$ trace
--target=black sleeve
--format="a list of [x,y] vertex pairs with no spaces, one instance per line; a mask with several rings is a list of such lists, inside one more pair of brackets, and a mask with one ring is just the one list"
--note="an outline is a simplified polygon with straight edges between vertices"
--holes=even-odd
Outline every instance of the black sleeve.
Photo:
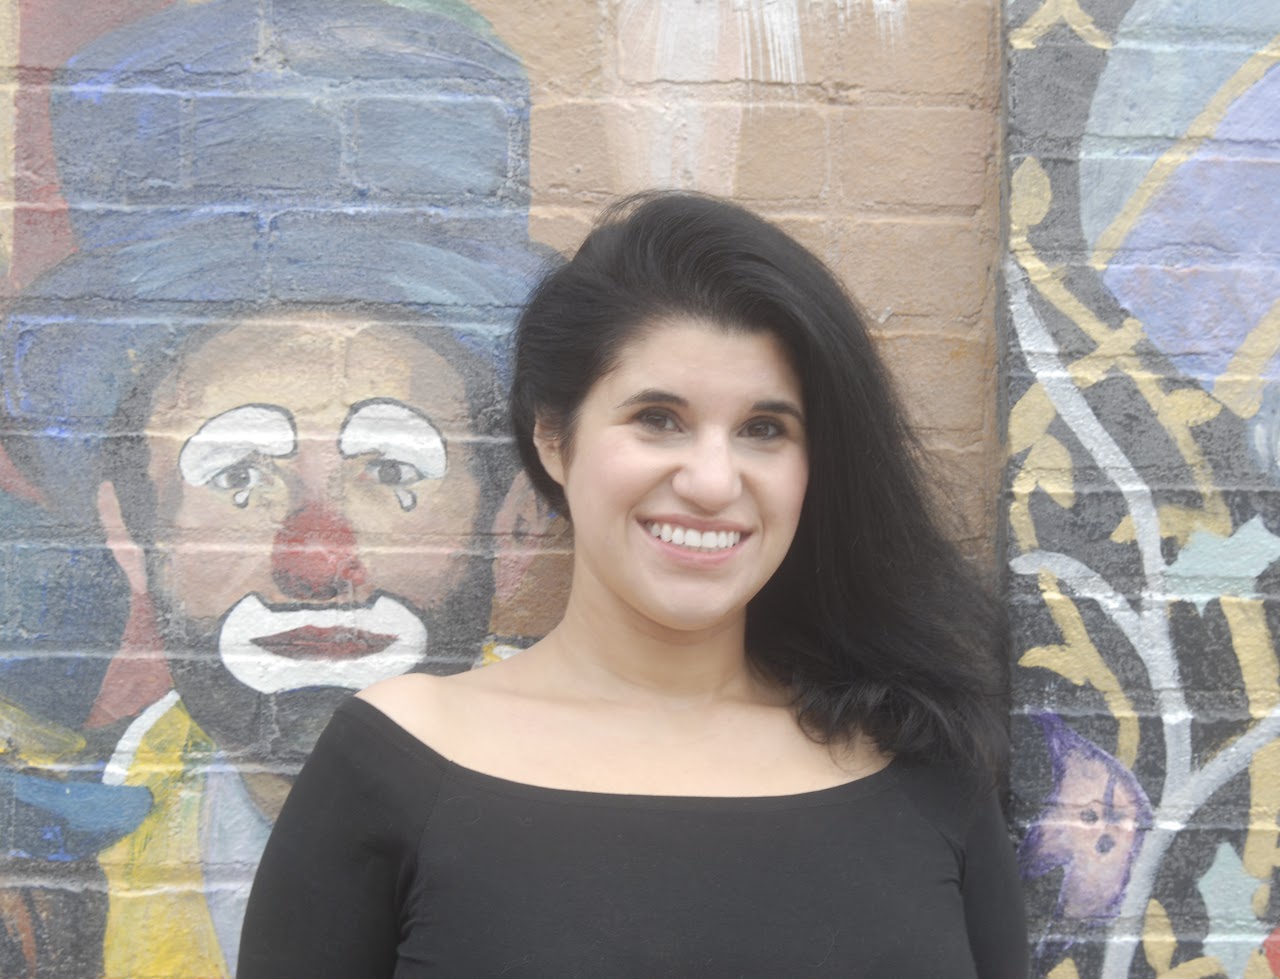
[[363,701],[352,700],[337,711],[296,780],[268,842],[253,885],[242,932],[237,971],[239,979],[287,979],[291,977],[391,977],[395,969],[400,932],[400,901],[412,878],[418,842],[440,780],[400,744],[380,733],[378,721],[394,724]]
[[963,892],[967,932],[979,979],[1026,979],[1029,973],[1029,954],[1024,902],[1016,858],[997,799],[993,792],[978,808],[965,840]]

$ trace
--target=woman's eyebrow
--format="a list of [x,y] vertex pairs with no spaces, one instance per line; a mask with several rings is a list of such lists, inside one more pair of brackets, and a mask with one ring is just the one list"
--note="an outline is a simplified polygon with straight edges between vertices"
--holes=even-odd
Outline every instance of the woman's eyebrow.
[[792,417],[800,424],[804,424],[804,417],[800,408],[790,401],[780,400],[767,400],[755,402],[751,410],[769,413],[788,415]]
[[[645,404],[669,404],[679,407],[687,407],[689,403],[687,399],[679,395],[659,389],[650,388],[641,391],[627,398],[616,406],[618,410]],[[790,416],[803,425],[805,416],[798,406],[788,400],[763,400],[753,403],[751,410]]]
[[688,407],[688,400],[673,393],[657,389],[650,388],[641,391],[627,398],[615,407],[619,409],[645,404],[661,403],[670,404],[680,407]]

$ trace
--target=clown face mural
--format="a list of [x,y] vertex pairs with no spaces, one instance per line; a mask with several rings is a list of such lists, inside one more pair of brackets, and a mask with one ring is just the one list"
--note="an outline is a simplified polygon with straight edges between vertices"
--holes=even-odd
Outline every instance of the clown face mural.
[[[547,252],[527,240],[528,84],[519,61],[482,18],[462,2],[206,0],[118,18],[72,53],[47,91],[46,170],[57,173],[64,247],[26,277],[4,312],[2,512],[57,531],[60,546],[8,566],[4,587],[31,609],[17,653],[0,662],[0,719],[17,747],[0,776],[20,797],[7,838],[20,883],[0,892],[0,974],[233,975],[242,911],[258,857],[290,780],[338,701],[374,681],[408,671],[454,672],[472,667],[503,638],[537,633],[517,604],[555,607],[523,586],[544,521],[513,482],[514,457],[503,437],[500,382],[505,334]],[[494,609],[495,562],[514,605]]]
[[182,362],[159,381],[147,403],[142,449],[116,460],[117,480],[103,486],[104,524],[125,492],[135,497],[115,551],[123,567],[136,560],[138,542],[146,541],[145,588],[156,606],[173,681],[192,717],[224,753],[266,761],[306,752],[337,699],[374,681],[414,669],[455,671],[472,665],[488,620],[486,570],[471,539],[484,509],[466,375],[470,359],[460,344],[394,327],[316,315],[304,319],[241,322],[195,338]]

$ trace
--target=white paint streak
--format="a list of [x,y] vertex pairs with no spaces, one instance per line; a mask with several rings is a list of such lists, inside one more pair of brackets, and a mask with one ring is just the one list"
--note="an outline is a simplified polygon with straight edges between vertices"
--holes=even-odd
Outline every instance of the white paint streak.
[[176,691],[170,691],[152,704],[130,723],[124,732],[104,769],[102,780],[103,784],[115,786],[124,785],[130,768],[133,763],[141,740],[160,718],[173,706],[177,703],[179,696]]
[[[851,17],[858,19],[869,2],[881,38],[893,43],[904,30],[908,0],[823,0],[804,4],[802,0],[658,0],[621,0],[619,34],[629,42],[650,35],[655,65],[666,79],[686,81],[704,81],[717,79],[716,68],[730,63],[747,80],[799,84],[805,80],[802,46],[802,20],[806,17],[825,22],[828,13],[834,13],[838,29],[846,30]],[[726,28],[731,19],[736,25],[735,33]],[[736,50],[726,49],[726,42],[736,46]]]
[[[892,44],[903,30],[908,0],[618,0],[618,45],[623,77],[681,84],[734,81],[796,85],[806,82],[803,36],[806,29],[824,37],[824,43],[839,44],[839,39],[826,40],[828,17],[833,17],[840,32],[870,4],[882,42]],[[610,129],[612,156],[623,163],[622,185],[688,187],[732,196],[744,113],[750,103],[738,98],[715,102],[677,96],[654,113],[634,112]]]
[[[1055,342],[1030,303],[1022,271],[1010,259],[1005,268],[1011,318],[1024,356],[1058,413],[1096,463],[1108,474],[1124,497],[1134,525],[1146,586],[1146,598],[1130,641],[1147,670],[1158,699],[1163,720],[1166,751],[1166,787],[1181,785],[1191,769],[1190,724],[1176,719],[1189,716],[1168,625],[1167,605],[1151,596],[1166,594],[1166,566],[1161,549],[1161,536],[1157,510],[1151,491],[1096,415],[1067,373]],[[1081,564],[1081,568],[1100,581],[1101,577]]]

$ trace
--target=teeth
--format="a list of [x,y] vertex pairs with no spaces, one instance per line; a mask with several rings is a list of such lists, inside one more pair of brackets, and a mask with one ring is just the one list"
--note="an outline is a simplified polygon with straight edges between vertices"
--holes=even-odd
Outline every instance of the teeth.
[[699,531],[678,526],[653,522],[646,525],[648,531],[653,537],[691,549],[706,552],[712,552],[736,546],[741,539],[741,533],[734,531]]

